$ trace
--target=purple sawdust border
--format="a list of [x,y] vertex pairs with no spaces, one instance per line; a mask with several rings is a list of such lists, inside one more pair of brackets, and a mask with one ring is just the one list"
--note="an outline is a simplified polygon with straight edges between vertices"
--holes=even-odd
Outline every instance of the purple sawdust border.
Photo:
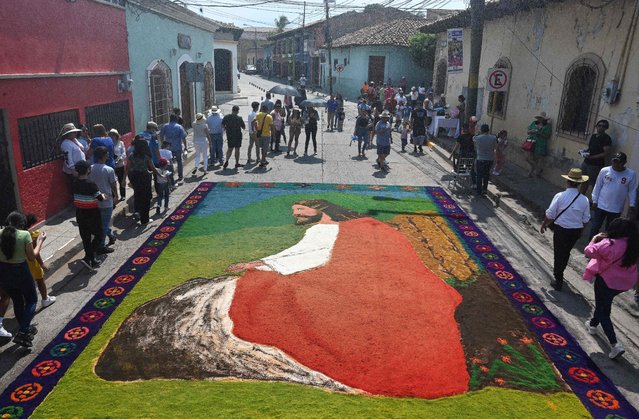
[[57,384],[60,379],[103,326],[110,316],[149,269],[195,209],[216,184],[212,182],[202,182],[187,196],[172,214],[166,217],[160,225],[138,249],[118,270],[51,342],[47,344],[44,348],[16,379],[10,384],[0,396],[0,417],[15,419],[30,416]]
[[518,310],[557,369],[575,394],[595,418],[634,418],[639,417],[637,410],[631,405],[610,380],[589,357],[559,321],[544,304],[534,291],[530,289],[501,253],[445,191],[438,187],[424,187],[425,192],[439,208],[441,214],[449,218],[449,225],[467,245],[467,249],[473,253],[500,287],[513,306]]
[[[581,348],[574,339],[551,313],[485,235],[441,187],[423,187],[425,192],[439,208],[441,214],[449,218],[449,224],[492,276],[511,302],[519,311],[566,382],[595,418],[624,418],[639,417],[638,413]],[[5,390],[0,397],[0,417],[18,418],[27,417],[38,407],[113,312],[143,276],[198,205],[217,183],[203,181],[177,208],[78,313]]]

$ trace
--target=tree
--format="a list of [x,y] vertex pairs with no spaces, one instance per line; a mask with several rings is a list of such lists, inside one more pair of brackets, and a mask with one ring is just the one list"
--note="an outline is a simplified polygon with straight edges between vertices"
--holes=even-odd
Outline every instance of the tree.
[[276,32],[279,33],[283,32],[285,28],[290,22],[286,16],[285,15],[281,15],[278,19],[275,19]]
[[437,36],[433,34],[427,34],[419,32],[409,38],[409,54],[415,64],[426,70],[432,71],[434,66],[435,54],[437,40]]
[[366,5],[364,8],[364,12],[369,12],[375,10],[382,9],[385,7],[381,4],[374,3],[372,4]]

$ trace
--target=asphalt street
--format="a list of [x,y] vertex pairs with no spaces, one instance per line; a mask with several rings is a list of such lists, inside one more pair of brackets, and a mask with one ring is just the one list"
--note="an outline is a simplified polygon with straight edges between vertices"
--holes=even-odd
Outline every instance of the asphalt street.
[[[630,294],[619,299],[618,304],[627,306],[625,310],[613,309],[613,318],[621,341],[626,345],[626,353],[619,361],[610,361],[607,356],[609,348],[604,335],[592,336],[587,333],[583,323],[591,313],[593,302],[591,285],[579,280],[585,261],[574,252],[572,264],[566,272],[568,281],[575,284],[575,288],[558,293],[548,286],[552,274],[552,250],[547,237],[543,237],[522,217],[506,211],[487,198],[453,191],[449,192],[515,267],[569,331],[635,407],[639,406],[639,368],[637,320],[639,313],[632,305]],[[287,158],[286,152],[269,157],[270,165],[265,169],[252,165],[237,169],[213,169],[205,178],[200,172],[190,177],[193,161],[185,168],[186,182],[171,195],[171,206],[175,207],[200,181],[285,182],[441,186],[447,189],[451,170],[450,163],[434,151],[426,148],[424,156],[401,152],[399,134],[395,134],[391,155],[388,159],[391,169],[389,173],[382,172],[375,166],[375,151],[370,149],[367,160],[357,157],[357,146],[350,141],[356,113],[355,103],[349,101],[345,107],[347,117],[344,132],[326,132],[326,119],[324,113],[318,131],[318,155],[303,157],[304,131],[300,137],[299,156]],[[83,254],[77,255],[50,276],[47,281],[59,302],[37,313],[35,322],[40,328],[31,355],[9,343],[0,345],[0,390],[10,383],[45,345],[73,316],[159,224],[159,218],[144,227],[136,227],[132,218],[124,215],[125,207],[121,204],[118,208],[114,223],[119,239],[112,254],[108,255],[97,272],[91,275],[78,263]],[[230,113],[233,105],[240,106],[240,115],[246,118],[252,101],[261,99],[274,82],[242,74],[240,81],[241,94],[232,101],[219,104],[224,114]],[[245,164],[248,141],[244,140],[240,162]],[[232,158],[230,168],[235,164]]]

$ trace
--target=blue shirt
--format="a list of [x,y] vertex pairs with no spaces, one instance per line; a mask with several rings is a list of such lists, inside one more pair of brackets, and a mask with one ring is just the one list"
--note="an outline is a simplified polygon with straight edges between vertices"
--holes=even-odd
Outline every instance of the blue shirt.
[[[182,141],[186,138],[187,134],[183,127],[176,122],[170,122],[163,126],[160,132],[160,137],[169,142],[172,152],[182,152]],[[154,161],[155,164],[155,155],[153,155]]]
[[140,135],[148,142],[151,153],[152,160],[154,164],[159,164],[159,143],[157,137],[154,133],[147,131],[143,131]]
[[336,112],[338,107],[338,102],[334,99],[329,99],[326,104],[326,108],[328,112]]
[[[97,137],[92,139],[92,141],[90,145],[90,149],[94,152],[97,147],[105,147],[108,151],[108,156],[105,164],[114,169],[115,164],[114,157],[114,147],[112,138],[108,137]],[[95,157],[95,153],[93,153],[92,157],[93,163],[98,163]]]
[[392,126],[390,122],[379,121],[375,127],[376,131],[376,141],[378,146],[390,146],[391,134]]
[[266,100],[262,101],[260,108],[262,105],[266,105],[269,113],[274,109],[274,103],[269,99],[264,99]]
[[223,134],[222,119],[223,119],[221,114],[219,113],[213,113],[207,117],[207,125],[211,134]]

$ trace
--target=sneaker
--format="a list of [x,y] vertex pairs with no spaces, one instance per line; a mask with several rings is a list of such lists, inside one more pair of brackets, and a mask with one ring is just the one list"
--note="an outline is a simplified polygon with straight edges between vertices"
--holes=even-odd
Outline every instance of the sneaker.
[[193,171],[191,173],[193,176],[196,175],[197,169],[193,169]]
[[13,337],[13,342],[20,346],[27,348],[31,348],[33,345],[32,341],[33,337],[28,334],[26,334],[22,332],[18,332],[14,338]]
[[111,236],[108,241],[107,246],[112,246],[114,245],[116,241],[116,237],[115,236]]
[[[112,253],[114,252],[114,249],[106,247],[102,247],[102,248],[96,250],[96,254],[100,254],[98,255]],[[159,213],[159,209],[158,207],[158,211]]]
[[11,338],[14,336],[9,332],[2,326],[0,326],[0,338]]
[[597,333],[597,328],[592,326],[591,327],[590,320],[587,320],[585,323],[586,328],[588,332],[592,335],[596,335]]
[[56,297],[54,296],[49,295],[47,298],[42,300],[42,307],[45,308],[49,307],[51,305],[56,302]]
[[625,349],[622,343],[618,342],[612,347],[610,354],[609,352],[609,358],[611,359],[615,359],[624,353],[625,353]]

